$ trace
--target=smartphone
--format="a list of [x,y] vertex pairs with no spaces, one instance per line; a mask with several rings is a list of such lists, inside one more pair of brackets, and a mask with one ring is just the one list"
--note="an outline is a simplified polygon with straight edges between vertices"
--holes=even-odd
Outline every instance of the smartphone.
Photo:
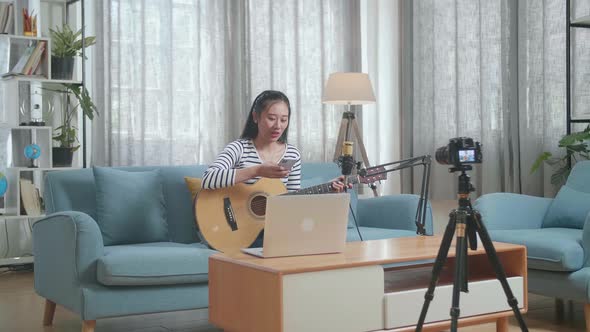
[[289,159],[283,158],[279,163],[278,165],[286,169],[291,169],[294,165],[296,163],[296,159]]

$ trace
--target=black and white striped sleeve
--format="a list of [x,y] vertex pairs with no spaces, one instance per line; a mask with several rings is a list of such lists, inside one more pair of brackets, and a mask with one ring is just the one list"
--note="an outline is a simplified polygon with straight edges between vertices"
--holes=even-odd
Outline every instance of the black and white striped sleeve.
[[289,192],[296,191],[301,189],[301,156],[298,150],[293,146],[289,146],[287,153],[289,159],[295,159],[297,160],[290,172],[287,180],[286,187]]
[[203,189],[216,189],[231,186],[235,184],[235,175],[236,171],[235,167],[241,158],[243,151],[243,145],[238,141],[233,141],[227,145],[205,172],[203,177],[202,186]]

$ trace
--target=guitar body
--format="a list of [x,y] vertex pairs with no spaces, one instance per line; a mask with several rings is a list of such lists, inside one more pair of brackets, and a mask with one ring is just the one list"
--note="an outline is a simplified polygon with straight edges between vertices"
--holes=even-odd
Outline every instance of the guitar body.
[[195,199],[195,216],[198,227],[201,233],[211,247],[222,252],[233,252],[251,246],[264,228],[267,197],[287,193],[286,188],[280,179],[273,179],[263,178],[251,185],[241,183],[230,187],[218,189],[207,189],[201,190]]
[[[267,197],[288,193],[286,188],[280,179],[263,178],[251,185],[241,183],[230,187],[217,189],[202,189],[195,198],[194,205],[195,219],[201,234],[212,248],[222,252],[235,252],[252,245],[264,227]],[[379,166],[365,169],[363,176],[356,175],[347,177],[347,183],[372,183],[386,178],[383,167]],[[333,192],[332,183],[330,182],[298,190],[289,194],[320,194]]]

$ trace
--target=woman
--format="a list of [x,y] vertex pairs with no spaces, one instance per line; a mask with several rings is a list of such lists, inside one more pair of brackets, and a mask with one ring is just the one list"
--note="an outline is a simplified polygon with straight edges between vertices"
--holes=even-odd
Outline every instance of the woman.
[[[280,178],[285,185],[288,191],[295,191],[300,189],[301,169],[301,156],[296,147],[287,143],[288,129],[291,112],[289,100],[285,94],[279,91],[267,90],[258,95],[253,102],[244,129],[240,138],[228,144],[206,171],[203,178],[202,187],[206,189],[214,189],[231,186],[240,183],[252,184],[262,177],[271,178]],[[336,192],[340,192],[344,190],[343,178],[342,176],[332,180],[332,186]],[[295,160],[294,165],[289,169],[279,165],[282,159]]]

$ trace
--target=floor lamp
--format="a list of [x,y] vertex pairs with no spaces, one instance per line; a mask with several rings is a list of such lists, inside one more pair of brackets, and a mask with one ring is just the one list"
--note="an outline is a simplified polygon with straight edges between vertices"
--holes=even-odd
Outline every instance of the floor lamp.
[[[364,167],[370,167],[369,161],[359,128],[355,116],[354,111],[351,107],[352,105],[375,104],[375,98],[370,80],[368,74],[355,72],[339,72],[330,74],[326,84],[322,98],[322,102],[326,104],[347,105],[347,109],[343,114],[337,141],[333,161],[338,163],[342,171],[342,175],[350,175],[353,168],[360,169],[360,165],[354,160],[353,153],[353,143],[351,139],[351,130],[357,140]],[[378,196],[375,184],[371,185],[374,196]]]

